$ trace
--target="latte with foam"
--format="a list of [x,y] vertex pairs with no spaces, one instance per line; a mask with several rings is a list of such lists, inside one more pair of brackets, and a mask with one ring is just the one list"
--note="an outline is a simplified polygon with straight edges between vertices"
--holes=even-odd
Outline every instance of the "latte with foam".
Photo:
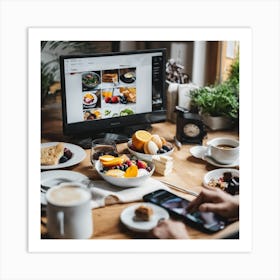
[[55,205],[66,206],[72,206],[81,204],[86,201],[90,199],[90,193],[85,189],[76,186],[68,185],[66,186],[62,186],[58,188],[54,188],[50,189],[47,195],[47,198],[49,202]]

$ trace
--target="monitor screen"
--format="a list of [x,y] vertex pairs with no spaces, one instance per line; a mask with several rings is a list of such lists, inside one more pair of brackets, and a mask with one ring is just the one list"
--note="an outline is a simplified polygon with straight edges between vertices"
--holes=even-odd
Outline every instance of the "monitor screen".
[[151,123],[165,120],[166,107],[165,92],[165,73],[166,53],[165,49],[155,49],[149,50],[87,55],[69,55],[60,57],[62,96],[63,130],[65,135],[82,135],[94,137],[95,133],[120,131],[128,127],[147,123]]

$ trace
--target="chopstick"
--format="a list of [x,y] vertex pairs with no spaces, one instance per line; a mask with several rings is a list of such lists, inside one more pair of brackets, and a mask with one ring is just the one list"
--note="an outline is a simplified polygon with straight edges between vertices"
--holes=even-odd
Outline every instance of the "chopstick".
[[169,186],[173,189],[178,191],[192,195],[196,197],[198,196],[198,193],[195,192],[188,189],[181,188],[177,186],[161,180],[158,180],[161,182]]

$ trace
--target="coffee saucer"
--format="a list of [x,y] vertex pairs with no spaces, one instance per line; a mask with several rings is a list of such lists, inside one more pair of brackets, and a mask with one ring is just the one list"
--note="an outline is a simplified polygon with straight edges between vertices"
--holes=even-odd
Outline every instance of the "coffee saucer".
[[190,152],[195,158],[204,159],[206,153],[207,147],[203,146],[194,146],[196,147],[192,147],[190,150]]
[[235,162],[228,164],[223,164],[219,163],[210,157],[206,156],[203,158],[202,159],[213,165],[217,167],[222,167],[226,168],[235,167],[239,166],[239,160],[238,158]]
[[232,163],[228,164],[223,164],[216,161],[210,157],[206,156],[207,147],[203,146],[195,146],[190,149],[190,153],[196,158],[202,159],[203,160],[217,167],[222,167],[226,168],[239,166],[239,159]]

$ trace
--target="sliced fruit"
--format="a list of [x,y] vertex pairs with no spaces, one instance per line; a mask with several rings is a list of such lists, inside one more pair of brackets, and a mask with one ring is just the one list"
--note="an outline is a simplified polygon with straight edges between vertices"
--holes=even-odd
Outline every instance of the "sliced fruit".
[[125,172],[119,169],[112,169],[108,170],[105,174],[105,175],[115,177],[120,178],[124,177]]
[[124,161],[124,159],[120,157],[116,157],[111,160],[106,161],[102,162],[103,166],[106,167],[110,167],[118,165],[121,165]]
[[130,160],[128,156],[124,154],[119,157],[122,158],[124,162],[129,161]]
[[147,165],[147,163],[143,161],[139,160],[138,159],[137,165],[138,169],[146,169]]
[[138,169],[136,165],[131,165],[131,166],[127,168],[125,172],[124,177],[128,178],[133,177],[137,177],[138,173]]
[[132,143],[138,151],[141,151],[143,148],[144,144],[150,140],[152,136],[148,131],[143,130],[139,130],[135,132],[132,137]]
[[99,157],[99,159],[103,164],[103,162],[107,162],[113,160],[115,157],[111,155],[103,155]]

